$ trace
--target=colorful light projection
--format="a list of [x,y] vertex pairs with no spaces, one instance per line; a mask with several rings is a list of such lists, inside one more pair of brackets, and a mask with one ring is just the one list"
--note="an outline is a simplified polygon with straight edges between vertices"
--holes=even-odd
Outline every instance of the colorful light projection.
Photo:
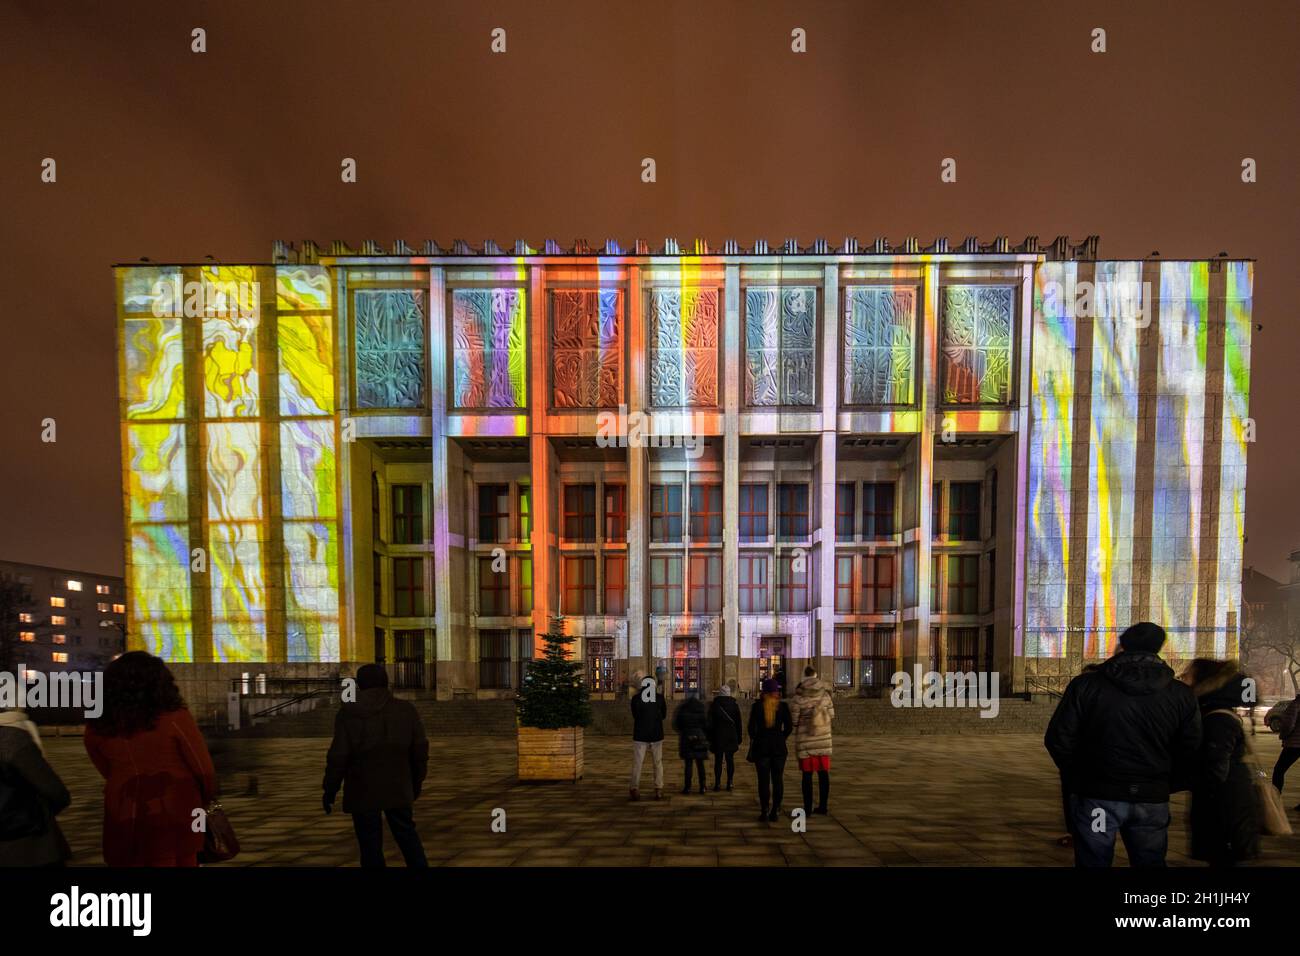
[[910,405],[914,400],[914,372],[916,309],[916,288],[909,287],[855,286],[846,288],[842,363],[843,389],[842,403],[853,405]]
[[1076,340],[1076,318],[1074,312],[1078,266],[1073,262],[1050,262],[1042,265],[1035,276],[1030,406],[1031,424],[1027,462],[1029,525],[1026,561],[1025,653],[1032,657],[1059,657],[1065,654],[1069,609],[1070,488],[1072,472],[1072,424],[1074,405],[1074,371]]
[[1097,262],[1095,277],[1090,420],[1089,511],[1085,611],[1085,658],[1105,657],[1112,649],[1118,632],[1133,622],[1132,573],[1136,459],[1138,434],[1138,330],[1143,320],[1140,310],[1150,308],[1150,302],[1134,296],[1132,290],[1141,286],[1141,262]]
[[123,440],[126,463],[128,559],[130,565],[128,630],[139,645],[171,661],[193,660],[188,526],[189,497],[187,464],[181,302],[166,292],[180,284],[180,271],[155,267],[124,270],[121,280],[124,408]]
[[653,287],[649,293],[649,404],[655,407],[715,407],[719,404],[718,359],[720,296],[717,286],[701,278],[698,261],[687,258],[682,263],[679,288]]
[[[283,547],[285,654],[289,662],[320,662],[340,660],[339,565],[339,523],[335,360],[332,290],[329,273],[322,268],[279,267],[276,272],[278,313],[277,318],[281,527]],[[424,320],[416,305],[424,293],[404,293],[412,297],[388,304],[389,317],[400,317],[403,329],[417,313],[421,338],[424,333]],[[397,397],[418,394],[409,386],[391,385],[384,394]],[[418,365],[423,370],[423,338]],[[402,344],[410,343],[403,333]]]
[[456,408],[525,408],[527,404],[527,359],[526,292],[517,288],[496,288],[492,289],[457,289],[452,293],[453,401]]
[[816,393],[816,345],[818,321],[817,291],[816,287],[751,287],[746,290],[744,328],[746,355],[745,401],[750,406],[809,406],[814,404]]
[[1169,655],[1180,658],[1195,656],[1197,643],[1199,555],[1201,527],[1202,473],[1205,449],[1204,428],[1208,302],[1208,263],[1164,262],[1160,268],[1159,348],[1158,352],[1153,507],[1151,518],[1151,564],[1149,616],[1167,629]]
[[[183,286],[181,272],[142,268],[123,269],[124,439],[130,537],[132,644],[173,661],[259,662],[279,653],[272,636],[283,631],[288,661],[332,661],[339,656],[337,479],[332,285],[328,272],[321,267],[279,267],[276,276],[276,311],[262,312],[261,282],[271,279],[267,268],[222,266],[197,269]],[[204,589],[210,614],[194,620],[193,588]],[[185,403],[187,377],[203,395],[200,403]],[[191,572],[192,555],[201,548],[206,578]],[[268,499],[265,489],[278,481],[280,494]]]
[[551,291],[553,377],[552,382],[552,404],[557,408],[613,408],[623,402],[623,292],[615,289],[586,290],[582,289],[562,289]]
[[1252,308],[1253,302],[1253,264],[1246,262],[1225,263],[1224,321],[1225,327],[1220,434],[1221,438],[1218,506],[1215,620],[1215,657],[1237,654],[1237,629],[1241,624],[1241,583],[1243,556],[1247,445],[1253,438],[1246,430],[1253,427],[1248,420]]
[[356,379],[356,404],[359,409],[419,408],[425,405],[426,373],[426,334],[427,292],[417,289],[358,289],[353,294],[353,319]]
[[1011,287],[975,286],[946,286],[944,290],[944,302],[941,326],[941,401],[945,404],[1004,404],[1010,400],[1014,303],[1016,290]]

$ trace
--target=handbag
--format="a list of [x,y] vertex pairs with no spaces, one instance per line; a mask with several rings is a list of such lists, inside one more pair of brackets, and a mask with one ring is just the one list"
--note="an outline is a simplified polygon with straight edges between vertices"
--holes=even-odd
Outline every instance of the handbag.
[[228,817],[219,801],[213,800],[207,808],[204,845],[198,856],[198,862],[203,863],[226,862],[236,857],[240,851],[240,844]]
[[[1261,834],[1273,836],[1284,836],[1293,834],[1292,827],[1287,817],[1280,793],[1273,785],[1270,778],[1259,765],[1248,737],[1243,731],[1243,742],[1245,753],[1243,761],[1250,773]],[[1230,709],[1219,709],[1208,712],[1206,716],[1216,713],[1230,714],[1242,723],[1240,716]]]

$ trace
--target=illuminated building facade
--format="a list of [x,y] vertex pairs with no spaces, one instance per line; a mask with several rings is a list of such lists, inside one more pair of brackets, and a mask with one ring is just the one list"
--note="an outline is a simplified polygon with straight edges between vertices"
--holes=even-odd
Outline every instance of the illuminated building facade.
[[449,697],[512,695],[539,633],[558,625],[574,636],[594,694],[614,694],[634,673],[664,669],[670,694],[725,683],[749,692],[764,675],[813,663],[847,692],[878,693],[898,668],[998,669],[1006,692],[1042,689],[1108,652],[1126,624],[1149,617],[1166,625],[1173,657],[1234,654],[1239,613],[1253,264],[1246,261],[1099,261],[1095,241],[875,245],[663,248],[469,248],[292,247],[278,242],[271,265],[128,265],[117,269],[130,643],[175,661],[192,697],[217,696],[241,673],[331,676],[361,661],[384,660],[401,686]]
[[125,584],[123,578],[19,562],[0,560],[0,585],[15,589],[14,618],[0,638],[7,646],[0,647],[1,670],[9,668],[51,673],[100,670],[124,650],[126,626]]

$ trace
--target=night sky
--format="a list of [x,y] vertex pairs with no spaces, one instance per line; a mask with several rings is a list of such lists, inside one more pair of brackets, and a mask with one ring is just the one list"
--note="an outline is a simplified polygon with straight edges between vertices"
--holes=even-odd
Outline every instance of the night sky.
[[[1300,5],[1293,2],[926,3],[476,2],[64,2],[0,0],[0,268],[3,272],[0,491],[0,558],[121,574],[123,558],[112,263],[138,261],[269,261],[272,240],[395,240],[530,241],[708,239],[817,239],[1010,237],[1100,234],[1102,258],[1235,256],[1257,259],[1251,408],[1258,440],[1249,451],[1246,562],[1279,577],[1300,535],[1293,491],[1300,469],[1294,421],[1300,330],[1287,303],[1299,302]],[[358,183],[340,182],[342,158],[357,159]],[[1241,183],[1242,158],[1258,160],[1258,183]],[[957,159],[958,182],[940,183],[942,158]],[[656,158],[658,182],[641,183],[641,158]],[[191,53],[192,28],[206,28],[208,53]],[[57,184],[40,182],[43,158],[57,159]],[[790,52],[793,28],[807,30],[807,54]],[[507,53],[490,52],[492,28],[506,29]],[[1108,53],[1090,52],[1093,28],[1106,29]],[[41,442],[41,419],[56,419],[58,442]]]

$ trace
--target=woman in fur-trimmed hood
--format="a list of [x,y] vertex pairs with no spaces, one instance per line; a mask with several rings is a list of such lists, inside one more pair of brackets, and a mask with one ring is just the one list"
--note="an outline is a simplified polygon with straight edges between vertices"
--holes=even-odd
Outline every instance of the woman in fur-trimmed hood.
[[[832,725],[834,709],[830,687],[819,678],[812,667],[808,667],[789,701],[794,731],[796,754],[802,774],[802,790],[806,814],[826,814],[830,780],[829,776],[832,747]],[[818,775],[819,801],[815,810],[812,803],[812,776],[815,771]]]
[[1248,738],[1236,708],[1248,705],[1249,680],[1232,661],[1197,659],[1189,663],[1180,678],[1193,689],[1202,717],[1202,740],[1192,785],[1189,824],[1191,838],[1190,856],[1215,866],[1230,866],[1258,855],[1260,827],[1252,780],[1253,770],[1249,761]]

